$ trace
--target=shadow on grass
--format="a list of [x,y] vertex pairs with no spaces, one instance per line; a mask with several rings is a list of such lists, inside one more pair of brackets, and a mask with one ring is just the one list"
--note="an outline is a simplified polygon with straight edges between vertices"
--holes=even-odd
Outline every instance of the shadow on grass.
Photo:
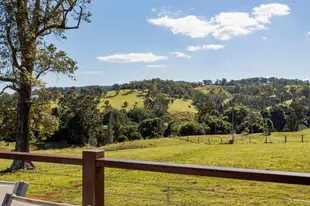
[[32,147],[33,145],[36,149],[37,150],[42,150],[59,149],[72,148],[76,148],[83,147],[80,145],[75,145],[69,144],[65,141],[55,142],[42,141],[40,142],[32,143]]

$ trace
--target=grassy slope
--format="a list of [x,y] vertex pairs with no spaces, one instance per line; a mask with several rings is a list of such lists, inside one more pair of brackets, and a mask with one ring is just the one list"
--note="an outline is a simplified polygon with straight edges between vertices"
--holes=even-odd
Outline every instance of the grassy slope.
[[219,96],[223,96],[225,98],[224,102],[227,102],[234,96],[228,92],[220,86],[212,85],[206,85],[208,86],[203,86],[195,88],[197,90],[202,92],[206,94],[209,94],[212,90],[214,93],[215,94]]
[[[303,203],[294,201],[292,199],[310,200],[310,187],[281,184],[254,182],[201,177],[185,176],[157,173],[111,169],[106,169],[106,200],[109,205],[165,205],[167,185],[171,187],[171,205],[211,205],[297,205]],[[122,143],[108,146],[104,148],[111,151],[106,152],[106,156],[115,158],[145,160],[219,166],[264,169],[291,171],[310,172],[310,143],[300,143],[299,139],[301,134],[305,134],[306,141],[310,140],[310,129],[299,133],[287,133],[288,144],[281,143],[263,144],[264,136],[254,135],[252,144],[239,144],[241,141],[234,145],[219,144],[221,138],[229,138],[229,136],[206,136],[200,137],[200,144],[189,142],[179,139],[161,139]],[[38,169],[31,171],[22,171],[12,174],[6,174],[0,177],[1,180],[22,180],[30,182],[29,196],[42,199],[80,204],[81,200],[81,167],[72,166],[37,163]],[[81,151],[86,148],[69,149],[56,150],[36,151],[42,153],[53,153],[69,155],[81,155]],[[9,166],[10,161],[0,159],[0,169],[4,169]],[[283,133],[274,133],[270,138],[277,140],[282,138]],[[212,145],[204,144],[208,138],[212,138]],[[190,137],[191,142],[195,140],[199,137]]]
[[[144,104],[143,102],[145,98],[145,93],[140,91],[134,90],[131,93],[131,90],[121,90],[118,96],[115,91],[108,92],[107,97],[101,100],[101,104],[98,106],[102,108],[104,105],[104,101],[108,100],[112,106],[118,109],[122,109],[122,105],[123,106],[125,101],[129,102],[128,103],[128,107],[124,109],[128,110],[133,108],[136,102],[138,102],[137,107],[141,108]],[[192,105],[192,101],[188,99],[188,101],[180,99],[176,99],[173,103],[169,105],[169,109],[168,111],[173,114],[175,113],[187,111],[189,112],[196,113],[197,109]]]

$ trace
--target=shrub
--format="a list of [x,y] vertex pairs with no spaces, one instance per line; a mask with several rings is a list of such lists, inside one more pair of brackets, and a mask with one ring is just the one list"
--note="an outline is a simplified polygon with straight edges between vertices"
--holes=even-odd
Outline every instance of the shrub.
[[117,137],[116,141],[119,142],[124,142],[128,141],[128,138],[124,135],[119,135],[121,136]]
[[137,125],[131,125],[127,126],[122,126],[119,131],[119,134],[122,135],[126,136],[130,141],[143,139],[141,135],[138,131],[138,129]]
[[164,133],[164,137],[178,136],[177,135],[179,134],[180,130],[180,125],[178,123],[174,122],[170,122]]
[[130,140],[139,140],[143,139],[142,135],[138,132],[134,132],[132,135],[131,133]]
[[128,107],[129,104],[126,100],[123,104],[123,106],[124,108]]
[[90,137],[88,141],[88,143],[90,146],[97,147],[98,146],[98,142],[96,138],[94,137]]
[[151,118],[153,117],[152,113],[146,110],[139,108],[136,108],[129,110],[128,114],[127,114],[131,121],[133,121],[137,123],[139,123],[146,119]]
[[164,130],[164,126],[163,121],[159,118],[155,118],[151,119],[147,119],[142,121],[139,127],[139,130],[143,138],[154,138],[162,136]]
[[202,135],[206,134],[205,129],[202,125],[197,122],[189,122],[187,123],[181,127],[180,132],[180,136],[185,136],[198,135]]
[[309,128],[303,124],[299,124],[298,126],[298,130],[304,130]]

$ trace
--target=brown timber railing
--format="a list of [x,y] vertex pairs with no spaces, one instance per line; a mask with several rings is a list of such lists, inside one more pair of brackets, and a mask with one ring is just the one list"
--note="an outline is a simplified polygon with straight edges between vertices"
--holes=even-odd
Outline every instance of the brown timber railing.
[[42,162],[62,164],[77,165],[82,166],[83,172],[83,206],[100,206],[104,205],[104,168],[115,168],[132,170],[136,170],[167,173],[187,175],[206,176],[210,177],[225,178],[270,182],[305,185],[310,185],[310,174],[308,173],[275,171],[265,170],[231,168],[208,166],[193,165],[143,161],[131,160],[122,160],[107,158],[104,157],[104,151],[100,150],[88,150],[83,152],[83,157],[77,157],[53,155],[28,153],[0,151],[0,159],[22,160],[26,160],[38,162]]

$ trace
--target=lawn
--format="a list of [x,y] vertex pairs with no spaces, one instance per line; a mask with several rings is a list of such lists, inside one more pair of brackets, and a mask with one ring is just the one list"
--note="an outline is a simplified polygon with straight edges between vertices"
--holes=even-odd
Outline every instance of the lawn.
[[[114,169],[106,169],[105,178],[105,185],[106,201],[108,205],[166,205],[168,190],[170,194],[170,205],[304,205],[309,204],[310,198],[310,187],[284,184],[269,183],[201,177],[135,171]],[[229,139],[228,135],[218,136],[201,136],[199,144],[195,141],[199,137],[190,137],[188,142],[186,137],[181,139],[176,138],[148,140],[115,144],[104,147],[107,157],[126,159],[144,160],[220,166],[288,171],[310,172],[310,142],[301,143],[298,139],[302,132],[306,137],[310,134],[309,129],[298,133],[286,133],[287,137],[292,140],[286,143],[280,142],[284,133],[274,133],[270,138],[274,138],[273,143],[264,144],[264,137],[259,135],[253,135],[252,143],[238,142],[234,145],[220,144],[220,139]],[[40,163],[36,163],[38,169],[31,171],[22,171],[1,175],[0,180],[22,180],[30,182],[30,186],[28,196],[32,197],[60,202],[65,202],[77,204],[81,204],[81,168],[77,166],[72,166]],[[82,150],[87,148],[66,148],[51,150],[39,150],[33,152],[46,153],[52,153],[68,155],[81,155]],[[0,170],[9,167],[10,161],[0,159]],[[8,149],[8,145],[1,147]],[[207,144],[210,138],[211,144]]]

